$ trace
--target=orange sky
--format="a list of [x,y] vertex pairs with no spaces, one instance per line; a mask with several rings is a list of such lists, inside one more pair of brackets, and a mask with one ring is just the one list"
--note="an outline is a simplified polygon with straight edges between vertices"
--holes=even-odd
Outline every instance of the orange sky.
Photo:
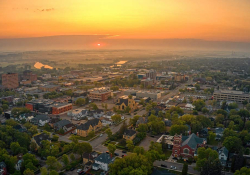
[[117,38],[190,38],[212,40],[241,41],[246,41],[250,42],[250,0],[0,0],[0,38],[33,37],[41,36],[64,35],[87,35],[102,34],[118,35]]

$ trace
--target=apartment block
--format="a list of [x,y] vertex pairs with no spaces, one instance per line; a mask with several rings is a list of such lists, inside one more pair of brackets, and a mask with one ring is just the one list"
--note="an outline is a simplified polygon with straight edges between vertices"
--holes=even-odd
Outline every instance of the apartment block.
[[2,86],[7,89],[14,89],[19,87],[18,74],[16,73],[9,73],[5,74],[2,74]]
[[245,93],[241,91],[224,90],[215,90],[213,96],[214,100],[219,101],[232,101],[236,102],[241,103],[246,100],[249,101],[250,95]]

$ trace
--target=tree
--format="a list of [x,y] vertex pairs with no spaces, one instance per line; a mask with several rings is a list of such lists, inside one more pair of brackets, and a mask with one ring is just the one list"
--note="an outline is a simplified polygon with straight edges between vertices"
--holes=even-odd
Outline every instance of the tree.
[[185,162],[183,166],[182,173],[182,175],[187,175],[188,173],[188,164]]
[[130,113],[131,109],[129,106],[126,106],[126,108],[124,110],[125,113]]
[[112,135],[112,132],[110,128],[108,128],[108,130],[107,128],[105,132],[108,136],[109,139]]
[[71,161],[74,161],[75,159],[75,157],[73,153],[69,155],[71,156],[70,157]]
[[48,171],[46,167],[41,167],[40,169],[41,175],[48,175]]
[[15,120],[11,119],[7,120],[6,121],[6,125],[12,126],[16,126],[18,124]]
[[58,175],[57,171],[53,170],[51,171],[50,171],[49,175]]
[[92,153],[92,147],[89,143],[85,142],[81,142],[83,143],[77,143],[74,148],[74,152],[79,154],[80,156],[81,154],[81,158],[84,152],[90,153],[91,151]]
[[170,135],[181,134],[185,134],[188,130],[188,126],[184,125],[172,125],[169,132],[170,132]]
[[91,136],[91,138],[95,136],[95,132],[94,131],[90,131],[88,134],[90,138]]
[[137,120],[142,116],[136,115],[132,118],[130,118],[130,124],[134,126],[136,126],[136,124]]
[[0,108],[0,114],[4,113],[3,112],[3,108],[1,106]]
[[98,107],[95,103],[91,103],[89,106],[91,109],[96,110],[98,109]]
[[242,146],[242,144],[241,139],[235,136],[229,136],[228,138],[227,136],[223,142],[223,146],[225,146],[229,151],[230,152],[235,152],[235,151],[239,152]]
[[109,152],[113,155],[114,155],[116,148],[117,147],[113,144],[108,144],[108,147],[107,145]]
[[133,141],[131,140],[127,140],[126,143],[126,147],[127,147],[129,151],[133,151],[134,147]]
[[58,141],[59,137],[60,136],[54,135],[53,134],[52,141]]
[[68,155],[64,154],[63,153],[62,160],[63,163],[66,167],[69,163],[69,160]]
[[78,98],[75,103],[77,106],[81,106],[85,104],[85,99],[81,98]]
[[114,163],[110,164],[110,170],[109,174],[112,175],[122,174],[135,175],[144,175],[151,174],[153,164],[146,156],[142,155],[138,155],[134,153],[133,153],[126,156],[121,159],[115,159]]
[[55,157],[51,156],[48,156],[46,162],[47,165],[49,170],[57,170],[57,171],[61,169],[62,167],[62,166]]
[[20,146],[18,142],[12,142],[10,146],[11,151],[15,154],[14,155],[18,154],[19,152]]
[[209,110],[208,109],[204,107],[203,109],[202,107],[202,113],[205,114],[209,113]]
[[244,108],[248,103],[247,99],[246,101],[245,99],[242,103],[243,105],[243,110]]
[[9,107],[7,104],[3,104],[2,107],[2,108],[5,112]]
[[112,121],[116,123],[118,123],[122,121],[121,116],[122,115],[117,114],[112,116],[111,117]]
[[27,130],[33,135],[38,133],[37,126],[33,125],[30,129]]
[[217,114],[216,119],[215,117],[215,122],[218,123],[223,124],[224,119],[225,119],[224,115],[220,114]]
[[148,127],[147,124],[143,124],[143,123],[139,125],[137,129],[138,132],[147,132],[148,131]]
[[31,162],[34,166],[37,166],[39,162],[36,158],[34,154],[32,154],[28,153],[24,155],[23,158],[23,162],[24,160],[23,165],[26,167],[27,164]]
[[129,99],[133,99],[131,98],[134,96],[130,95],[128,97]]
[[209,144],[210,144],[214,143],[216,136],[216,134],[214,132],[210,131],[209,132],[209,136],[208,141],[209,139]]
[[137,155],[141,154],[142,156],[145,152],[144,148],[140,146],[135,146],[133,150],[133,152],[137,154]]
[[198,147],[198,155],[196,163],[196,167],[195,168],[200,171],[201,171],[201,174],[219,174],[217,175],[221,174],[221,170],[222,168],[220,163],[219,158],[217,151],[210,149],[211,148],[205,149],[204,147],[200,147],[199,149]]
[[193,105],[194,105],[196,110],[199,111],[201,111],[202,108],[205,107],[205,102],[203,100],[199,99],[195,101],[194,100]]
[[232,103],[231,103],[228,105],[229,109],[237,109],[238,108],[238,104],[234,102]]
[[236,175],[245,175],[250,174],[250,168],[244,167],[243,167],[239,170],[235,170],[237,171],[233,174]]
[[23,173],[23,175],[34,175],[34,172],[32,170],[28,169],[26,169]]

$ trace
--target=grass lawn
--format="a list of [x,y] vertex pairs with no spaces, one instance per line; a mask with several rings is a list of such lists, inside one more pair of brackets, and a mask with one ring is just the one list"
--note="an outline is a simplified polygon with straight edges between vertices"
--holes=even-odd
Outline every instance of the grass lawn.
[[96,136],[96,134],[93,136],[81,137],[82,136],[74,135],[74,137],[75,137],[79,140],[87,141],[91,139]]

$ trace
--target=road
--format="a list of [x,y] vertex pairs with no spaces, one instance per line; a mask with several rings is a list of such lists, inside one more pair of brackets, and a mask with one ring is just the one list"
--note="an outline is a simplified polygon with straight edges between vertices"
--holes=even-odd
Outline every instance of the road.
[[[175,170],[180,171],[182,171],[183,165],[184,164],[179,163],[164,161],[158,161],[158,160],[154,162],[154,166],[161,166],[161,164],[167,165],[168,168],[172,167],[170,166],[174,166],[178,169]],[[201,173],[196,170],[194,170],[194,167],[190,165],[188,167],[188,173],[195,174],[199,175]]]

